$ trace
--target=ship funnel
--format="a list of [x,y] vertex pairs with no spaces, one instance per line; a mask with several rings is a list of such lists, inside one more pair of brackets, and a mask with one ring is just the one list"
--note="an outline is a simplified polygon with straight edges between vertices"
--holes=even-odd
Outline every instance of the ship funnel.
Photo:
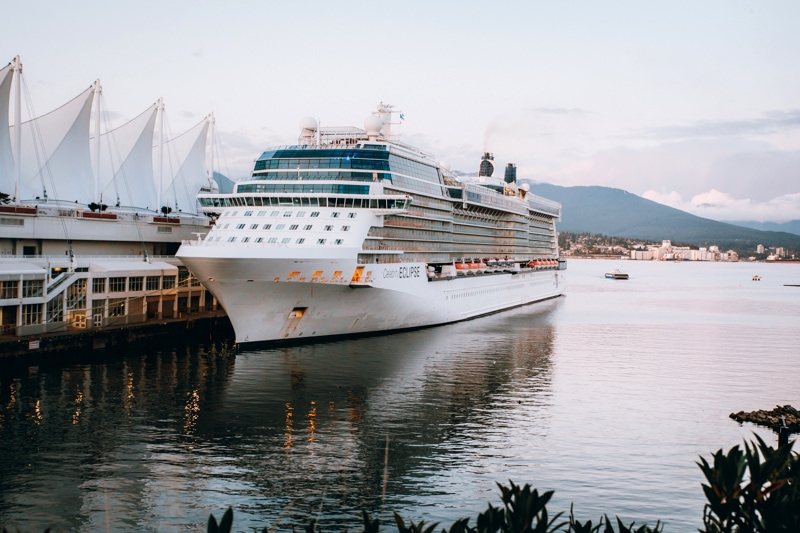
[[512,163],[508,163],[505,169],[504,181],[507,183],[516,183],[516,166]]
[[493,159],[494,161],[493,153],[485,152],[481,159],[479,173],[479,177],[492,177],[494,169]]

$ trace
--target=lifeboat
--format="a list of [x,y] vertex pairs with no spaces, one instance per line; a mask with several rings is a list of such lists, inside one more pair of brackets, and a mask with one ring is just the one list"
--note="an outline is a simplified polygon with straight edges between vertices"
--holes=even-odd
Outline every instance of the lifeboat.
[[455,264],[456,272],[457,276],[465,276],[467,273],[469,268],[467,263],[461,262]]

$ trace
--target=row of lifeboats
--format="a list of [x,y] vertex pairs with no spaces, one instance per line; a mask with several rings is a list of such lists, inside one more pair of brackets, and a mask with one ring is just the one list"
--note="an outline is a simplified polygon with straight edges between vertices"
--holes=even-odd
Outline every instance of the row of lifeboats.
[[519,263],[513,260],[495,259],[488,259],[486,260],[474,260],[470,261],[464,260],[455,263],[455,267],[457,275],[467,275],[482,274],[488,272],[494,272],[508,270],[516,270],[521,266],[536,270],[551,269],[558,269],[558,260],[532,260],[527,263]]
[[559,265],[558,260],[532,260],[527,263],[528,268],[532,268],[537,270],[546,269],[557,269]]

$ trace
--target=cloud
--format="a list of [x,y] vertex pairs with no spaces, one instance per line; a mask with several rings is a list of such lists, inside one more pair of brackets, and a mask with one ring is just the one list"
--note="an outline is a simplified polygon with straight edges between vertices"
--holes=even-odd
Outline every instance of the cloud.
[[645,198],[702,217],[722,221],[757,221],[786,222],[792,220],[800,220],[800,193],[783,195],[761,202],[757,202],[747,198],[737,198],[727,193],[715,189],[695,195],[688,201],[684,201],[680,193],[673,191],[666,193],[649,190],[641,194]]
[[713,138],[737,136],[769,135],[793,129],[800,128],[800,109],[792,109],[790,110],[775,110],[766,112],[760,117],[748,119],[728,120],[702,120],[683,125],[659,127],[646,130],[640,133],[646,138],[666,140],[697,138]]

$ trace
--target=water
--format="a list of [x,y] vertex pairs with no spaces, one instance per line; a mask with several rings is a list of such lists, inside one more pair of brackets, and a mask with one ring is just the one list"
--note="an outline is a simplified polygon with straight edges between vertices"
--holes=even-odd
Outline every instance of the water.
[[[323,531],[359,530],[361,509],[390,521],[392,510],[409,519],[450,523],[500,504],[496,482],[530,483],[541,490],[556,490],[549,512],[568,511],[571,502],[580,520],[618,515],[626,522],[666,523],[666,531],[690,531],[700,527],[704,500],[698,458],[760,436],[774,445],[778,439],[772,431],[730,421],[729,412],[799,404],[800,286],[800,265],[668,263],[574,260],[569,263],[569,290],[563,298],[453,325],[412,332],[290,348],[234,353],[223,345],[135,349],[100,362],[66,362],[60,367],[0,375],[0,524],[30,531],[204,531],[208,515],[234,507],[234,531],[251,531],[251,527],[299,528],[316,515]],[[602,273],[617,266],[632,276],[628,281],[605,280]]]

